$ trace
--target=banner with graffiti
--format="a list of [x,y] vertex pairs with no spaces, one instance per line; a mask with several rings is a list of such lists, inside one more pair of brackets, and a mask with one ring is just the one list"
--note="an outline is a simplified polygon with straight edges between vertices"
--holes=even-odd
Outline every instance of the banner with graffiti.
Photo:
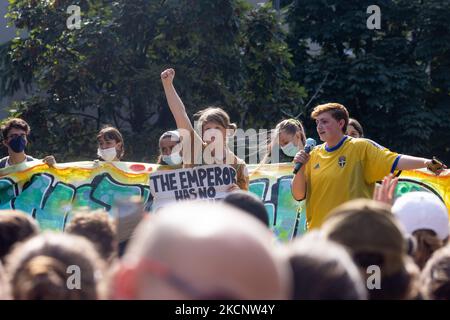
[[[39,223],[42,229],[62,230],[77,208],[84,207],[95,209],[101,208],[110,211],[116,200],[133,196],[140,196],[148,209],[154,201],[150,189],[150,177],[154,174],[159,174],[172,168],[154,164],[121,162],[107,163],[94,161],[59,164],[52,168],[38,160],[0,170],[0,209],[19,209],[33,216]],[[286,241],[305,232],[305,207],[303,202],[294,201],[290,189],[293,164],[271,164],[261,166],[253,165],[248,166],[250,177],[250,190],[264,201],[272,228],[279,239]],[[402,171],[396,191],[396,197],[408,192],[421,190],[435,193],[450,209],[450,169],[438,177],[424,170]]]

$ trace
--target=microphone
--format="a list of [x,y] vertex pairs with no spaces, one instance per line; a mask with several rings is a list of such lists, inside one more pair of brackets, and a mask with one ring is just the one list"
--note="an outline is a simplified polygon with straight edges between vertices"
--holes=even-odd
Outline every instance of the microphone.
[[[316,142],[314,139],[310,138],[309,137],[306,141],[306,144],[304,148],[304,151],[309,154],[314,147],[316,146]],[[303,164],[301,163],[296,163],[293,171],[294,175],[298,173],[298,172],[301,168]]]

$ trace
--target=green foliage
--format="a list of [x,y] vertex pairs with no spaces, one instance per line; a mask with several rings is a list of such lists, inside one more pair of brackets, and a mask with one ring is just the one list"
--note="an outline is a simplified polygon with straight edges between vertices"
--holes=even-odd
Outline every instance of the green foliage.
[[294,67],[291,55],[287,48],[286,37],[281,25],[277,18],[275,11],[267,7],[251,10],[247,16],[245,25],[243,29],[243,62],[246,80],[241,95],[245,111],[241,121],[255,127],[271,128],[276,124],[273,122],[294,114],[303,114],[302,106],[305,95],[304,89],[291,79],[290,70]]
[[[283,118],[299,115],[310,134],[315,132],[314,123],[309,118],[310,109],[321,102],[338,101],[347,106],[352,116],[361,121],[369,137],[396,151],[427,156],[436,155],[450,163],[450,23],[450,3],[446,0],[381,0],[376,3],[381,8],[382,18],[381,30],[367,30],[367,8],[373,0],[297,0],[281,1],[282,15],[274,12],[271,4],[253,10],[242,0],[223,1],[155,0],[55,0],[51,1],[11,0],[8,15],[11,25],[27,31],[27,37],[18,37],[0,47],[0,95],[11,95],[22,87],[34,92],[33,97],[8,107],[19,111],[32,127],[31,155],[54,154],[59,162],[92,159],[96,148],[95,134],[106,122],[116,126],[124,133],[126,144],[126,160],[141,161],[156,161],[158,136],[164,131],[176,127],[168,109],[160,81],[160,72],[170,66],[177,70],[175,84],[191,116],[197,111],[209,105],[221,105],[242,128],[270,128]],[[82,14],[81,30],[69,30],[65,24],[70,15],[65,11],[69,5],[80,5]]]
[[[23,101],[16,106],[33,128],[34,142],[30,151],[36,154],[40,151],[55,154],[59,161],[92,158],[95,154],[95,133],[104,123],[111,123],[125,133],[127,158],[139,161],[152,161],[156,159],[158,137],[163,131],[174,128],[175,124],[167,107],[160,80],[160,74],[164,68],[171,66],[177,70],[176,86],[191,115],[209,105],[219,105],[226,109],[234,120],[245,126],[258,124],[271,125],[272,116],[280,116],[279,110],[297,108],[301,91],[299,86],[290,80],[289,69],[292,65],[283,34],[273,12],[263,9],[248,14],[249,8],[243,1],[190,1],[186,0],[156,1],[145,0],[125,1],[30,1],[11,1],[8,16],[15,27],[29,29],[29,38],[14,40],[10,46],[6,61],[1,70],[3,93],[11,94],[18,89],[18,85],[36,83],[40,92],[28,101]],[[66,29],[67,5],[80,5],[82,14],[82,24],[79,30]],[[261,25],[267,34],[261,40],[265,51],[259,52],[253,40]],[[260,120],[248,115],[263,103],[268,113]],[[255,59],[250,62],[243,52],[250,54]]]
[[[434,154],[450,161],[449,144],[450,115],[449,100],[449,72],[450,3],[444,0],[425,1],[413,0],[376,1],[381,10],[381,30],[370,30],[366,28],[366,20],[369,16],[365,9],[374,1],[314,0],[295,0],[289,8],[287,18],[290,31],[289,44],[294,54],[295,71],[294,78],[304,84],[310,94],[314,93],[327,74],[328,76],[314,105],[324,102],[334,101],[342,103],[348,108],[352,116],[361,121],[368,136],[397,151],[427,156]],[[317,52],[311,52],[311,43],[316,44]],[[444,139],[436,139],[441,135]]]

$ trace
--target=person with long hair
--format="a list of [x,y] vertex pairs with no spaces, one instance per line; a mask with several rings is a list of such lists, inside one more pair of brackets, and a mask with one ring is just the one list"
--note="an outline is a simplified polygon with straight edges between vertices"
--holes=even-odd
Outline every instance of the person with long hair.
[[161,78],[168,104],[173,115],[183,140],[183,167],[192,167],[196,165],[209,164],[228,164],[236,170],[236,185],[230,187],[229,192],[237,189],[248,190],[249,186],[249,180],[248,173],[245,161],[237,157],[227,146],[228,139],[233,136],[237,128],[236,124],[231,123],[229,115],[221,108],[217,107],[208,107],[196,113],[199,131],[202,136],[197,133],[188,117],[185,106],[175,90],[173,83],[175,76],[175,69],[167,69],[161,73]]

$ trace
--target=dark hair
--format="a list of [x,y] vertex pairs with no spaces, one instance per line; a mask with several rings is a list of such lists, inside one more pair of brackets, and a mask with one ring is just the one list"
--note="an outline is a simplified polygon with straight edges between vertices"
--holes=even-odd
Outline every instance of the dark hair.
[[[15,248],[8,257],[6,267],[10,278],[13,300],[92,300],[98,298],[98,278],[103,270],[103,263],[92,244],[84,238],[78,236],[59,233],[44,233],[28,240]],[[78,267],[79,279],[79,288],[73,290],[67,285],[76,269],[72,270],[74,266]]]
[[118,129],[112,126],[108,125],[104,127],[103,127],[97,136],[97,141],[101,138],[105,139],[106,140],[113,140],[117,142],[115,143],[121,143],[122,145],[117,155],[117,156],[120,161],[123,157],[125,153],[125,149],[124,142],[122,135]]
[[32,236],[37,234],[39,230],[37,223],[29,216],[23,212],[19,211],[7,210],[2,210],[0,213],[0,260],[3,261],[6,256],[11,250],[15,244],[25,240]]
[[268,214],[263,202],[258,198],[254,195],[248,192],[242,191],[237,191],[229,194],[224,198],[224,202],[244,211],[245,212],[251,215],[260,221],[266,226],[270,227],[270,224]]
[[351,118],[349,118],[348,126],[352,126],[359,134],[362,139],[364,136],[363,128],[362,127],[360,123],[355,119]]
[[362,300],[367,298],[367,293],[361,276],[357,267],[353,262],[350,256],[344,248],[333,242],[319,238],[317,239],[307,239],[301,238],[296,240],[290,245],[289,262],[293,272],[293,281],[294,289],[292,298],[295,300]]
[[9,132],[12,128],[23,130],[28,135],[31,131],[30,127],[27,122],[22,119],[18,118],[11,118],[3,124],[0,128],[2,135],[3,139],[6,140]]
[[76,212],[64,230],[68,233],[84,237],[93,243],[101,257],[106,261],[112,259],[116,253],[116,245],[117,241],[116,236],[116,228],[109,216],[104,210],[97,210],[95,211],[84,211]]

